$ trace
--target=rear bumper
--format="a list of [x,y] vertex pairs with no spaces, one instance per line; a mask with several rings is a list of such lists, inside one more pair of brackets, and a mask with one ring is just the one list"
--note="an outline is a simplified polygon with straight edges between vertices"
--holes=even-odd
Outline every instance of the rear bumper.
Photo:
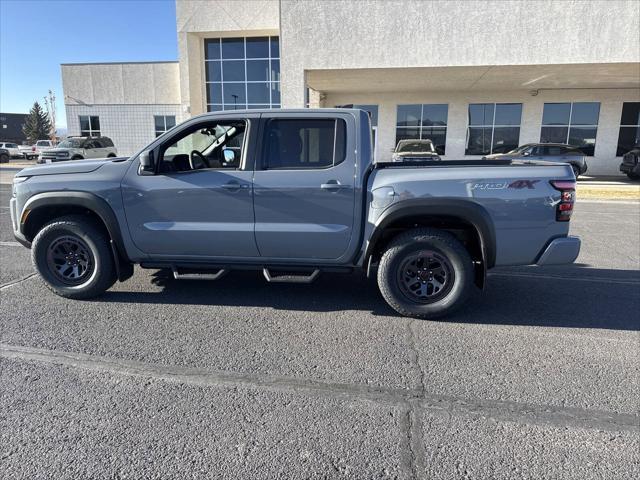
[[568,236],[569,237],[558,238],[554,239],[543,251],[536,262],[537,265],[548,265],[569,264],[575,261],[580,251],[581,242],[578,237]]

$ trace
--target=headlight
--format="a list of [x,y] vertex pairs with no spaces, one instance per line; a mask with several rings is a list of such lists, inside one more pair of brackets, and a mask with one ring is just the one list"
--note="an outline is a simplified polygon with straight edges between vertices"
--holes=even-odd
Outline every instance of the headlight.
[[28,177],[17,177],[17,176],[13,178],[12,191],[12,196],[15,197],[16,195],[16,186],[21,183],[22,183],[30,178]]
[[60,157],[67,157],[69,156],[69,152],[60,152],[55,156]]

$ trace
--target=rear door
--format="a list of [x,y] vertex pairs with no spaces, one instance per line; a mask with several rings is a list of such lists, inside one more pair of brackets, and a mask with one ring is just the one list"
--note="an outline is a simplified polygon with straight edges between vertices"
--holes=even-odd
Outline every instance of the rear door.
[[355,184],[355,120],[352,115],[322,112],[293,114],[274,112],[263,114],[261,123],[260,144],[254,177],[255,238],[261,256],[275,259],[308,260],[312,259],[337,260],[346,255],[354,228]]

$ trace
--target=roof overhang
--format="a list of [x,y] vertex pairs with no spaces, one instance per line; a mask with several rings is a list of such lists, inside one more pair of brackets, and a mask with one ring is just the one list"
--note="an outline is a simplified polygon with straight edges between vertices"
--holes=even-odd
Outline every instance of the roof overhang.
[[417,91],[490,91],[513,90],[568,89],[630,88],[640,89],[640,63],[612,63],[608,64],[520,65],[498,66],[472,66],[348,69],[306,70],[307,85],[314,90],[330,93],[339,93]]

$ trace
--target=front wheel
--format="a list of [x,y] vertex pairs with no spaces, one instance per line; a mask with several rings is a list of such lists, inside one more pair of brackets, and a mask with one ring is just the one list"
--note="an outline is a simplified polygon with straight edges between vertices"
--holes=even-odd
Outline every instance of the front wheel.
[[378,271],[378,286],[385,300],[392,308],[402,315],[427,319],[441,317],[449,314],[462,305],[473,288],[474,269],[472,260],[467,250],[456,237],[447,232],[435,229],[423,228],[408,231],[399,235],[392,241],[382,257]]
[[108,238],[99,226],[92,219],[77,215],[73,215],[55,219],[44,227],[36,236],[32,245],[32,261],[47,287],[55,293],[63,297],[75,299],[84,299],[98,296],[112,286],[116,279],[115,269]]
[[640,180],[640,174],[631,173],[627,173],[628,178],[631,180]]
[[0,154],[0,163],[8,163],[10,161],[10,157],[8,155],[4,154]]

